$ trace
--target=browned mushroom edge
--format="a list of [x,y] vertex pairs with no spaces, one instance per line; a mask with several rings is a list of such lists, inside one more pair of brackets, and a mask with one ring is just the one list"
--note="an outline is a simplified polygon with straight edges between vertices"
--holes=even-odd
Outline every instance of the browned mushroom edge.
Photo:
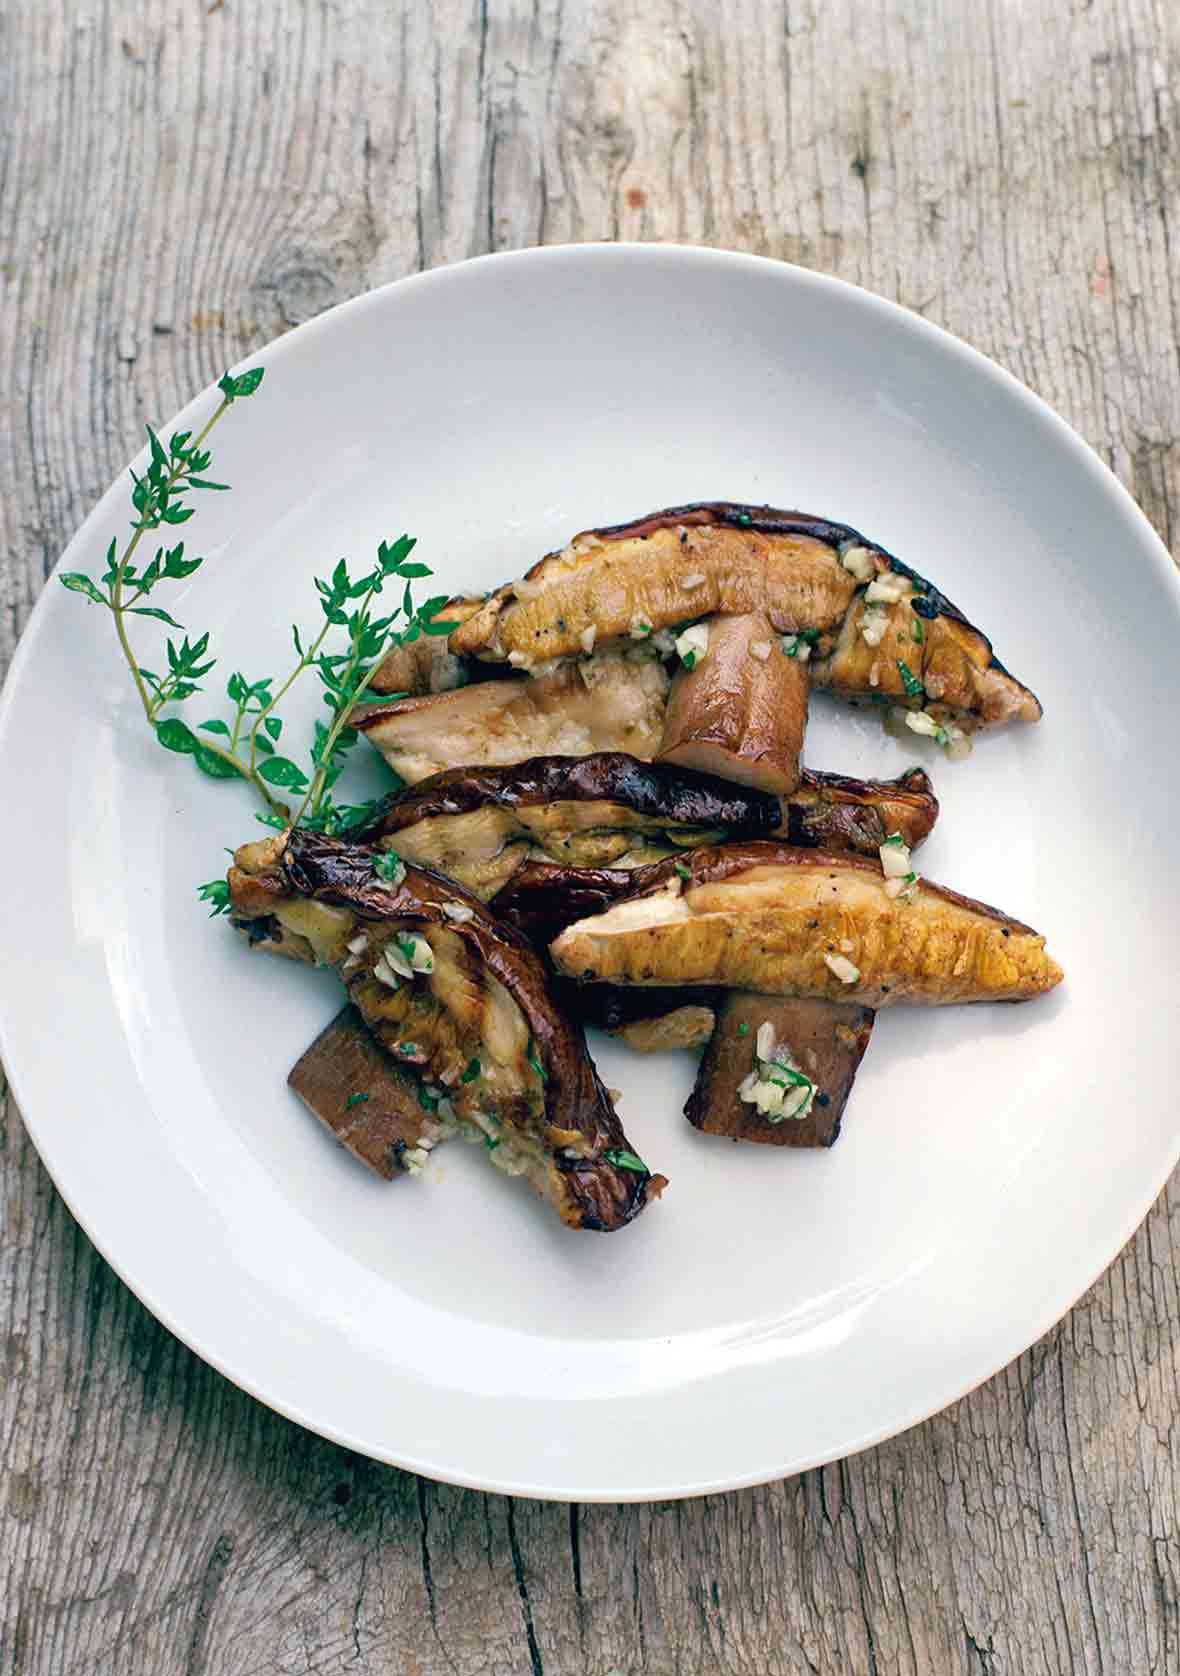
[[[576,1131],[586,1144],[586,1156],[570,1157],[559,1147],[552,1152],[552,1164],[565,1179],[579,1211],[578,1226],[593,1231],[613,1231],[633,1219],[667,1184],[662,1176],[611,1162],[607,1152],[632,1153],[610,1099],[593,1065],[580,1030],[554,1002],[543,962],[519,933],[496,920],[481,903],[450,880],[424,869],[407,866],[400,884],[386,883],[374,870],[382,851],[297,828],[289,834],[279,859],[276,876],[243,878],[237,867],[230,872],[231,903],[237,920],[263,916],[285,892],[347,910],[361,920],[396,921],[410,929],[441,926],[467,944],[476,962],[501,984],[525,1018],[544,1077],[546,1126],[557,1131]],[[459,902],[470,910],[470,917],[456,922],[444,909]]]
[[621,752],[602,752],[582,757],[544,756],[507,766],[458,768],[444,771],[385,798],[356,837],[364,843],[390,836],[427,818],[465,814],[489,804],[507,808],[564,801],[605,802],[623,805],[641,815],[674,826],[726,828],[749,834],[770,834],[780,822],[780,806],[776,797],[689,769],[645,762]]

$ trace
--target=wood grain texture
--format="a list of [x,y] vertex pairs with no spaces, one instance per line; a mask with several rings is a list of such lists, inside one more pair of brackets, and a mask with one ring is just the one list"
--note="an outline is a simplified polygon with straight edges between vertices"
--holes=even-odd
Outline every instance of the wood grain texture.
[[[704,241],[782,256],[868,285],[960,333],[1038,389],[1101,452],[1170,540],[1180,504],[1180,130],[1180,11],[1171,0],[458,0],[135,0],[8,0],[0,10],[0,392],[0,669],[65,540],[143,433],[248,349],[360,288],[472,253],[542,241],[629,237]],[[1133,1242],[1063,1324],[1015,1364],[949,1412],[863,1456],[753,1492],[648,1508],[542,1506],[443,1488],[356,1458],[275,1417],[212,1373],[155,1324],[98,1258],[48,1183],[1,1081],[3,1202],[0,1256],[0,1673],[27,1676],[241,1676],[316,1672],[670,1676],[675,1673],[1137,1673],[1180,1669],[1178,1191],[1170,1186]]]

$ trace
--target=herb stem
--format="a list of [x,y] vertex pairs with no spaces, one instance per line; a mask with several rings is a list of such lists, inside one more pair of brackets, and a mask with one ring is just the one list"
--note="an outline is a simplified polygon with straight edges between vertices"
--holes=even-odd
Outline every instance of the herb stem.
[[257,756],[257,737],[259,729],[265,720],[282,700],[295,681],[314,660],[332,626],[331,622],[326,620],[311,648],[305,652],[279,690],[259,712],[250,730],[250,769],[255,770]]
[[[123,597],[123,579],[130,562],[136,552],[149,521],[145,516],[140,519],[116,564],[110,592],[110,606],[114,617],[117,636],[148,722],[153,726],[162,701],[158,696],[155,700],[150,699],[131,647],[125,624],[125,614],[146,591],[142,585],[126,603]],[[169,493],[185,470],[184,458],[175,458],[170,466],[162,487],[157,493],[157,501]],[[198,435],[193,447],[199,448],[231,404],[228,398],[223,399]]]

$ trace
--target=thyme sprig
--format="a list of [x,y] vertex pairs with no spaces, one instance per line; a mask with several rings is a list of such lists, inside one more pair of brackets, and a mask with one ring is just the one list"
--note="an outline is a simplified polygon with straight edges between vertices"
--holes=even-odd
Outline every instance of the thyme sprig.
[[[412,583],[431,574],[430,568],[411,559],[416,540],[406,534],[378,546],[376,566],[355,578],[342,558],[328,577],[315,579],[322,619],[313,634],[291,626],[296,661],[285,677],[250,679],[238,669],[229,674],[225,689],[231,712],[191,725],[174,710],[205,690],[202,683],[216,666],[208,631],[194,638],[160,605],[140,603],[165,582],[185,580],[205,562],[201,557],[186,557],[184,543],[160,547],[141,571],[136,560],[145,534],[192,518],[191,493],[229,488],[206,477],[213,456],[205,443],[234,402],[254,394],[263,380],[262,367],[237,375],[226,374],[219,383],[220,402],[199,432],[177,431],[165,442],[148,426],[149,462],[142,476],[132,473],[130,533],[121,551],[115,537],[108,546],[105,571],[99,579],[75,572],[61,575],[63,585],[109,611],[146,720],[162,748],[191,757],[197,769],[212,779],[244,779],[264,805],[257,819],[281,831],[298,824],[335,834],[363,822],[374,805],[336,803],[333,792],[359,735],[350,718],[391,648],[450,632],[456,625],[434,619],[448,596],[440,595],[415,608]],[[306,766],[280,750],[285,724],[277,710],[301,676],[314,668],[329,716],[316,722]],[[140,664],[130,638],[136,616],[160,620],[183,638],[166,640],[167,671],[161,674]],[[223,880],[199,888],[215,915],[229,909]],[[405,584],[398,606],[379,616],[377,602],[388,582]],[[329,644],[335,630],[345,635],[339,650]],[[294,815],[280,793],[298,801]]]

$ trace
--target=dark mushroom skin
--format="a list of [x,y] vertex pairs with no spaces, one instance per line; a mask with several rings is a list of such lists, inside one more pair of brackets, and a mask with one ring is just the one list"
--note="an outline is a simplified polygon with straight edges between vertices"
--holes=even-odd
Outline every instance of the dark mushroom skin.
[[342,1010],[307,1049],[288,1075],[288,1086],[345,1150],[386,1182],[409,1173],[405,1155],[419,1146],[426,1118],[419,1097],[420,1080],[393,1061],[376,1042],[357,1010],[350,1005]]
[[[377,870],[382,851],[297,828],[287,835],[241,847],[228,874],[231,916],[247,934],[252,920],[278,921],[294,944],[302,940],[308,958],[334,967],[346,985],[349,998],[380,1045],[421,1077],[426,1107],[448,1101],[456,1120],[482,1129],[514,1173],[522,1173],[569,1227],[612,1232],[634,1218],[665,1186],[665,1178],[618,1161],[634,1157],[607,1093],[593,1067],[581,1031],[555,1003],[545,966],[526,941],[453,881],[408,865],[398,883],[384,881]],[[430,968],[403,979],[390,973],[388,961],[416,937],[430,947]],[[465,1082],[463,1068],[479,1067]]]
[[599,753],[584,757],[541,756],[515,765],[454,769],[435,775],[385,799],[362,830],[349,836],[395,849],[404,859],[454,878],[485,900],[499,890],[530,855],[580,865],[609,864],[652,834],[663,840],[668,833],[679,848],[728,834],[767,835],[777,828],[782,814],[777,798],[688,770],[645,762],[623,753]]
[[[534,662],[576,655],[584,635],[593,630],[598,644],[630,634],[636,621],[660,630],[703,618],[763,611],[778,634],[806,633],[812,639],[811,679],[845,697],[927,709],[940,722],[951,722],[968,732],[1014,720],[1039,721],[1041,704],[996,658],[990,642],[945,595],[912,568],[849,526],[800,512],[711,501],[666,510],[626,524],[581,533],[565,549],[541,559],[521,580],[497,589],[451,637],[452,652],[489,661],[522,658]],[[889,576],[903,594],[882,612],[888,631],[874,646],[864,635],[867,585]]]
[[880,864],[854,854],[801,849],[769,841],[740,842],[686,852],[676,863],[661,862],[647,872],[641,885],[607,911],[569,925],[549,947],[558,973],[578,981],[660,986],[716,984],[722,987],[850,1002],[868,1006],[1031,1000],[1060,984],[1064,973],[1046,952],[1044,938],[1022,922],[924,878],[916,880],[910,901],[890,896]]
[[798,787],[783,804],[782,836],[793,846],[845,850],[874,857],[886,838],[896,833],[912,851],[929,837],[940,809],[928,775],[922,768],[911,768],[896,779],[864,781],[836,774],[802,769]]
[[709,621],[708,651],[689,667],[682,665],[673,676],[658,761],[694,768],[783,796],[792,793],[799,782],[799,761],[806,725],[810,686],[809,665],[782,653],[769,619],[762,611],[735,616],[716,616]]
[[[683,1113],[690,1123],[702,1132],[765,1145],[801,1148],[829,1147],[836,1141],[853,1083],[871,1036],[876,1013],[866,1007],[812,999],[771,996],[733,990],[717,1001],[716,1026],[700,1065],[694,1087]],[[788,1045],[794,1060],[820,1090],[804,1119],[785,1118],[775,1123],[739,1095],[740,1086],[756,1064],[756,1038],[761,1025],[771,1023],[777,1042]]]

